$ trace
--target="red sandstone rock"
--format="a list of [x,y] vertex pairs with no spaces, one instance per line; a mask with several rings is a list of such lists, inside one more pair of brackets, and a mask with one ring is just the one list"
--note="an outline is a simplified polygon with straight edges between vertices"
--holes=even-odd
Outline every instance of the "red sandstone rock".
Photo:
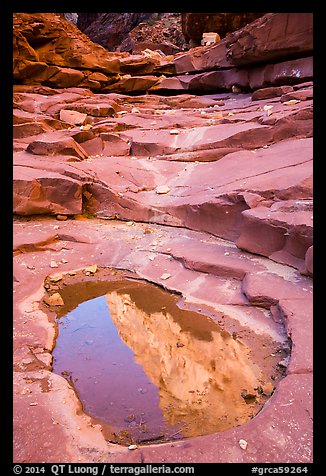
[[113,156],[118,156],[129,155],[130,149],[130,143],[126,140],[120,137],[119,135],[105,132],[102,132],[98,137],[84,141],[82,146],[88,155],[92,156],[96,155]]
[[[14,13],[14,27],[24,39],[30,46],[30,56],[40,62],[65,68],[81,68],[111,73],[115,73],[119,71],[119,61],[116,55],[109,55],[105,49],[91,42],[88,37],[80,32],[74,25],[64,18],[58,15],[50,13],[38,13],[34,14],[22,13]],[[22,55],[16,58],[17,64],[23,59]]]
[[249,70],[233,68],[225,69],[219,69],[209,72],[201,72],[196,74],[182,75],[174,77],[161,78],[151,89],[156,91],[163,90],[174,90],[209,91],[230,90],[234,84],[243,89],[256,89],[272,85],[288,85],[301,80],[305,81],[313,77],[313,68],[312,57],[305,57],[305,58],[286,61],[279,63],[271,63],[266,66],[258,66],[254,67]]
[[[58,461],[85,461],[125,461],[222,462],[311,462],[311,455],[312,287],[312,86],[312,57],[289,60],[238,70],[229,64],[226,70],[170,78],[176,85],[184,90],[214,88],[218,83],[228,88],[239,81],[244,87],[268,89],[257,91],[254,102],[250,93],[165,96],[158,95],[96,94],[85,88],[56,89],[38,85],[20,85],[14,89],[14,150],[21,150],[14,153],[14,214],[30,218],[15,222],[14,275],[14,332],[15,391],[14,444],[16,461]],[[30,314],[37,306],[37,295],[49,273],[51,261],[56,261],[61,273],[97,264],[98,273],[110,267],[134,271],[133,277],[151,281],[183,295],[191,305],[213,307],[224,325],[229,320],[242,329],[244,337],[253,332],[257,343],[261,332],[282,343],[288,338],[292,347],[290,360],[276,359],[276,364],[283,367],[286,374],[261,412],[245,424],[221,433],[164,445],[142,446],[142,455],[107,443],[98,427],[91,427],[68,383],[49,371],[55,330],[47,316]],[[28,15],[23,29],[26,41],[19,39],[27,60],[15,64],[17,76],[27,80],[28,72],[33,71],[45,80],[51,67],[57,73],[63,65],[41,65],[31,49],[37,50],[37,28]],[[180,68],[214,65],[214,57],[222,58],[226,48],[223,41],[213,49],[197,48],[203,59],[191,52],[191,60],[181,59]],[[33,382],[33,407],[24,392],[25,378],[33,367],[37,378],[49,380],[49,392],[43,392],[40,384]],[[70,110],[88,114],[86,130],[59,120],[60,112]],[[105,86],[110,74],[81,68],[91,87]],[[158,78],[154,76],[121,79],[125,89],[147,87]],[[48,61],[57,60],[58,53],[47,47],[42,50]],[[74,216],[75,220],[57,221],[50,215]],[[239,445],[240,438],[249,442],[245,452]],[[108,220],[86,219],[86,212]],[[40,33],[41,45],[45,30],[41,20]],[[168,193],[156,194],[158,187],[165,187]],[[272,36],[268,55],[276,47]],[[36,214],[51,216],[37,221]],[[52,416],[61,423],[53,426]],[[126,68],[131,64],[129,57],[124,63]],[[263,106],[271,106],[269,116]],[[48,447],[43,447],[45,431]],[[38,359],[30,353],[39,350]],[[79,448],[82,434],[83,452]]]
[[311,99],[313,99],[313,89],[308,89],[301,89],[293,92],[289,92],[282,95],[281,98],[281,102],[285,102],[293,100],[304,101]]
[[[279,300],[278,306],[292,339],[293,351],[288,369],[289,374],[277,385],[274,393],[261,412],[247,423],[223,432],[165,445],[142,446],[142,453],[147,462],[244,462],[312,462],[311,444],[312,440],[312,381],[310,361],[311,351],[311,305],[311,291],[305,300],[299,297],[308,291],[295,292],[295,288],[306,287],[310,290],[311,279],[291,275],[293,271],[281,266],[269,274],[265,289],[261,289],[262,279],[252,281],[252,295],[263,294],[270,295],[274,288],[278,291],[285,283],[288,298]],[[15,372],[14,457],[16,461],[57,461],[58,436],[60,439],[60,461],[73,461],[77,458],[82,461],[139,462],[141,458],[137,451],[132,453],[119,445],[108,445],[98,427],[87,426],[89,419],[78,410],[77,399],[65,380],[41,368],[40,364],[29,376],[50,381],[50,392],[43,392],[38,382],[33,384],[33,401],[39,404],[29,408],[30,399],[24,392],[26,371]],[[23,314],[18,308],[27,297],[36,293],[48,273],[48,262],[54,256],[58,262],[63,257],[67,258],[68,263],[60,265],[64,271],[88,266],[87,255],[92,254],[95,260],[104,266],[113,265],[121,267],[134,266],[139,272],[138,277],[144,274],[147,279],[154,280],[160,269],[146,263],[144,252],[137,258],[132,238],[136,238],[144,251],[153,240],[153,235],[140,233],[142,223],[130,226],[116,222],[94,222],[88,221],[67,221],[60,224],[61,241],[52,244],[46,255],[39,250],[37,263],[32,259],[35,254],[31,252],[15,256],[15,274],[18,280],[15,284],[15,332],[26,329]],[[181,264],[164,257],[164,248],[159,257],[160,266],[179,275],[176,286],[191,299],[192,294],[196,295],[195,287],[199,285],[200,299],[215,299],[217,288],[218,295],[225,302],[238,295],[234,288],[223,292],[221,286],[223,280],[182,268]],[[57,221],[44,221],[16,223],[15,232],[22,244],[27,234],[29,244],[53,238],[53,226]],[[200,252],[200,239],[207,241],[210,237],[185,230],[184,237],[180,236],[180,231],[152,225],[152,233],[159,240],[158,236],[169,237],[169,247],[173,246],[173,240],[183,257],[187,258],[187,242],[196,243]],[[42,321],[32,319],[28,321],[28,332],[40,348],[51,344],[53,338],[49,338],[51,328],[46,317],[47,326],[41,327],[38,323]],[[25,348],[29,338],[25,333],[18,344],[15,338],[17,365],[26,357]],[[37,267],[37,275],[32,275],[34,279],[26,280],[27,273],[33,273],[25,265],[34,262]],[[240,306],[221,305],[221,312],[233,308],[249,310],[248,303]],[[238,441],[243,438],[249,443],[246,451],[241,450]],[[43,448],[41,443],[45,427],[47,431],[47,446]],[[33,446],[25,431],[26,428],[33,429]],[[278,280],[279,273],[290,273],[286,279]],[[83,435],[83,452],[76,444]],[[220,244],[216,240],[210,244],[216,247]],[[51,417],[60,424],[54,426]],[[93,238],[87,244],[86,236]],[[235,282],[231,280],[229,284],[231,289]],[[249,265],[252,258],[247,255]],[[234,249],[231,245],[230,257]],[[259,326],[256,318],[254,326]],[[308,340],[303,339],[307,332]],[[139,241],[140,236],[146,241]]]
[[105,117],[112,116],[119,108],[115,102],[111,100],[102,103],[98,99],[95,101],[90,100],[83,102],[85,101],[80,101],[74,105],[72,110],[72,106],[66,106],[66,109],[76,111],[80,113],[95,117]]
[[[173,64],[159,54],[129,56],[124,53],[116,53],[114,57],[100,47],[95,45],[90,53],[91,43],[70,23],[63,18],[52,14],[38,14],[39,28],[28,27],[29,14],[15,14],[16,45],[14,51],[18,52],[18,41],[20,54],[14,58],[14,75],[26,83],[43,83],[54,87],[86,86],[97,90],[127,92],[135,90],[144,91],[150,89],[173,89],[208,90],[229,89],[233,86],[256,89],[272,84],[276,85],[308,80],[312,77],[312,60],[308,58],[291,59],[279,64],[256,67],[249,71],[234,69],[236,65],[249,62],[258,63],[260,54],[265,62],[267,50],[270,58],[282,58],[291,57],[295,48],[305,56],[311,51],[311,34],[309,23],[310,19],[309,14],[269,14],[210,48],[200,48],[188,53],[177,56]],[[236,46],[251,35],[255,35],[257,43],[255,50],[256,58],[247,58],[245,52],[242,60]],[[149,77],[148,73],[174,73],[174,64],[177,72],[202,71],[213,68],[218,70],[186,78],[170,78]],[[289,38],[280,37],[277,41],[270,36],[268,42],[264,36],[275,23],[280,27],[285,21],[288,26],[282,33],[289,30]],[[50,31],[50,21],[56,25],[57,30],[62,32],[61,36]],[[292,30],[297,21],[302,31],[295,37]],[[119,71],[139,76],[132,78],[115,75]],[[44,46],[33,49],[33,45],[42,42]],[[225,71],[217,69],[227,67],[232,68]],[[57,50],[53,49],[53,43],[58,44]],[[306,43],[302,43],[306,34]],[[49,42],[44,44],[46,36]],[[70,25],[66,29],[65,22]]]
[[127,37],[121,43],[118,48],[119,51],[127,51],[134,54],[145,50],[146,49],[163,51],[162,52],[167,55],[174,54],[186,48],[185,39],[182,32],[181,23],[181,15],[178,13],[154,13],[147,21],[143,21],[130,31]]
[[242,290],[251,303],[257,305],[270,309],[271,306],[277,304],[283,300],[302,300],[303,303],[310,296],[312,296],[312,287],[310,282],[307,282],[307,289],[304,285],[301,287],[296,286],[295,282],[288,281],[282,277],[274,275],[270,273],[252,274],[247,273],[242,282]]
[[63,138],[54,138],[52,141],[50,137],[42,140],[35,140],[30,143],[27,148],[27,152],[38,155],[55,155],[60,154],[72,156],[76,157],[79,159],[83,159],[87,158],[87,155],[82,147],[71,137],[67,137]]
[[[177,73],[200,71],[223,68],[252,63],[255,65],[259,62],[289,60],[299,54],[304,57],[312,52],[312,14],[306,13],[271,13],[263,16],[250,24],[231,34],[214,46],[194,48],[188,52],[177,55],[174,61]],[[256,85],[249,85],[255,89],[266,86],[263,82],[256,81]],[[294,70],[298,69],[293,65]]]
[[[297,39],[293,34],[292,14],[288,14],[288,27],[281,20],[284,30],[268,28],[280,15],[271,14],[210,48],[198,48],[175,58],[179,72],[196,71],[201,73],[167,78],[142,75],[157,63],[116,53],[114,59],[138,76],[118,76],[111,55],[83,43],[82,36],[69,28],[51,32],[48,19],[58,26],[56,17],[49,14],[16,14],[15,55],[15,79],[39,84],[18,84],[14,90],[14,149],[21,151],[14,154],[14,212],[17,217],[14,227],[14,384],[14,454],[15,462],[70,461],[141,462],[311,462],[312,329],[312,68],[312,58],[307,48],[312,38],[303,38],[304,26],[299,25]],[[135,278],[151,281],[183,295],[192,306],[214,309],[223,325],[231,321],[244,339],[251,334],[257,348],[263,333],[282,345],[288,339],[291,346],[290,360],[273,358],[286,374],[261,412],[245,424],[224,432],[170,444],[145,446],[134,452],[106,442],[98,426],[92,427],[67,382],[50,371],[51,353],[55,336],[53,324],[38,308],[45,279],[49,274],[51,261],[55,261],[61,274],[97,263],[97,275],[111,267],[125,270]],[[157,94],[136,95],[116,94],[113,90],[131,92],[161,85],[181,91],[212,91],[209,95],[161,96]],[[61,111],[87,113],[86,128],[74,127],[60,119]],[[272,62],[237,69],[225,53],[235,51],[236,62],[273,58]],[[218,88],[230,89],[233,85],[256,90],[252,97],[246,92],[217,94]],[[84,76],[80,83],[97,91],[97,95],[87,88],[59,88],[67,81],[80,77]],[[58,89],[43,85],[56,75]],[[30,406],[26,387],[32,389],[34,406]],[[250,38],[257,49],[242,49]],[[56,221],[56,215],[75,217],[64,221]],[[87,213],[109,220],[86,219]],[[241,438],[248,442],[245,452],[239,445]],[[168,66],[160,61],[152,72]],[[164,194],[155,193],[160,186],[170,191]],[[37,379],[27,385],[26,376]],[[289,42],[285,41],[284,31],[289,32]],[[107,85],[109,93],[100,94]]]
[[49,77],[45,82],[52,87],[66,88],[78,85],[82,82],[84,78],[84,74],[80,71],[75,69],[69,68],[58,68],[57,72]]
[[79,125],[84,123],[86,119],[87,115],[88,114],[79,113],[78,111],[62,109],[60,112],[60,120],[61,120],[73,125]]
[[132,154],[141,155],[156,154],[171,154],[179,150],[186,151],[224,147],[236,147],[238,139],[244,148],[253,148],[266,143],[266,138],[263,139],[264,132],[264,128],[258,125],[250,123],[246,124],[225,125],[209,126],[182,131],[177,135],[171,135],[170,131],[166,130],[158,132],[152,131],[143,131],[135,130],[127,131],[123,134],[132,140]]
[[103,90],[105,92],[109,91],[120,92],[145,91],[149,89],[158,82],[159,78],[155,76],[136,76],[124,75],[119,82],[104,87]]
[[[74,86],[88,87],[97,91],[116,82],[122,83],[116,86],[117,91],[127,91],[138,88],[134,83],[124,84],[124,78],[121,82],[117,73],[146,74],[156,71],[161,72],[174,73],[174,66],[169,59],[160,55],[137,55],[131,56],[126,53],[111,53],[91,41],[63,16],[50,13],[29,14],[25,13],[15,13],[14,18],[14,77],[28,84],[40,83],[53,87],[66,88]],[[140,90],[148,89],[154,83],[143,78],[142,83],[139,78]]]
[[262,265],[258,263],[249,262],[241,252],[236,248],[231,248],[230,246],[216,245],[209,243],[200,243],[189,239],[185,242],[181,238],[179,243],[174,240],[166,244],[162,251],[169,249],[168,253],[176,259],[181,261],[185,267],[193,270],[224,277],[228,277],[236,279],[243,279],[247,272],[252,271],[259,271],[265,269]]
[[227,39],[228,46],[232,59],[233,65],[241,65],[259,62],[260,61],[270,61],[274,59],[288,58],[292,56],[300,54],[304,56],[312,52],[313,47],[312,38],[312,23],[313,17],[312,13],[269,13],[235,33],[231,34]]
[[259,89],[253,92],[252,97],[253,101],[271,98],[273,97],[282,96],[282,95],[287,93],[293,91],[293,88],[290,86],[281,86],[277,87],[274,87]]
[[17,124],[13,126],[13,138],[16,139],[32,136],[40,134],[46,132],[50,131],[53,129],[51,127],[46,125],[39,122],[26,122],[28,123],[23,123]]
[[[308,373],[313,371],[313,309],[312,300],[305,296],[312,291],[308,283],[302,285],[302,290],[305,294],[300,298],[291,300],[290,295],[279,300],[276,312],[276,315],[281,318],[285,325],[288,334],[292,342],[291,357],[287,370],[287,374],[300,373]],[[302,333],[303,326],[307,328],[306,333]],[[275,309],[272,309],[272,313],[275,318]]]
[[[177,226],[184,225],[195,229],[208,231],[228,239],[244,239],[246,227],[242,211],[250,207],[264,206],[270,208],[274,201],[264,198],[265,190],[273,190],[272,195],[282,200],[287,200],[294,196],[299,200],[311,196],[311,172],[309,150],[310,142],[295,141],[257,150],[236,152],[245,147],[250,149],[288,138],[311,136],[311,106],[298,103],[293,106],[282,105],[277,99],[273,99],[275,112],[266,119],[273,119],[268,126],[258,127],[254,121],[265,117],[261,104],[251,102],[250,96],[240,96],[234,101],[215,101],[222,116],[214,125],[197,127],[209,117],[213,117],[217,108],[208,108],[195,119],[189,115],[161,113],[154,116],[137,113],[123,115],[119,118],[110,120],[113,125],[115,120],[134,128],[117,134],[111,123],[100,122],[88,131],[71,130],[69,134],[91,156],[103,156],[86,166],[76,163],[73,176],[89,183],[90,198],[84,200],[89,212],[109,217],[118,216],[125,219],[150,220]],[[303,227],[291,228],[292,210],[284,214],[280,227],[292,230],[285,248],[273,249],[270,256],[279,262],[288,262],[301,269],[304,258],[303,244],[305,240]],[[131,143],[131,155],[140,154],[144,156],[170,153],[161,158],[195,161],[203,160],[220,161],[201,168],[196,164],[194,173],[184,172],[184,165],[171,162],[171,167],[160,161],[150,162],[131,161],[118,163],[104,158],[130,153],[129,139]],[[39,108],[55,114],[62,109],[56,96],[45,97]],[[158,202],[154,189],[161,184],[168,185],[171,191]],[[63,97],[73,109],[80,103],[80,95],[63,93]],[[51,170],[62,173],[62,152],[57,151],[56,162],[51,164]],[[152,100],[158,108],[163,99],[148,96],[148,106]],[[132,98],[131,103],[144,108],[144,99]],[[134,129],[143,116],[145,129],[141,130]],[[184,124],[177,135],[169,133],[179,124]],[[26,138],[18,141],[22,151],[28,142]],[[92,108],[96,109],[97,102],[103,102],[100,94],[98,100],[92,99]],[[50,167],[48,160],[45,155],[41,167]],[[167,103],[176,104],[180,101],[164,99],[165,109]],[[283,174],[284,166],[293,168],[289,174]],[[197,104],[214,104],[214,100],[209,103],[202,98]],[[233,106],[233,115],[228,116],[229,105]],[[102,183],[94,183],[94,172]],[[114,102],[120,106],[120,99],[115,95]],[[257,216],[257,226],[264,222]],[[105,130],[111,135],[100,137]],[[266,255],[269,250],[261,248],[261,252]],[[28,94],[19,98],[26,102]],[[130,107],[124,98],[124,108]],[[153,172],[161,181],[153,179]],[[193,196],[189,201],[189,190]],[[221,218],[212,220],[213,215]],[[182,129],[186,125],[192,129]],[[109,141],[103,141],[106,136]]]
[[52,213],[53,214],[72,214],[81,213],[82,209],[82,198],[81,185],[76,181],[72,179],[56,173],[42,172],[38,170],[25,167],[14,167],[14,193],[13,212],[20,215],[28,215]]
[[232,66],[232,62],[227,56],[227,47],[225,41],[222,41],[208,47],[204,47],[194,48],[184,53],[180,53],[176,55],[174,61],[176,72],[178,74],[197,71],[208,70],[218,68],[223,68]]

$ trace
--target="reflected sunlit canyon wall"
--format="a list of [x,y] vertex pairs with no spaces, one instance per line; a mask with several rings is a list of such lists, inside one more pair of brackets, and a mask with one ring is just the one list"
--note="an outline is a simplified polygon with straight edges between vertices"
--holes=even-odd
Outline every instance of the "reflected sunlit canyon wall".
[[127,288],[107,293],[106,299],[112,319],[117,328],[121,338],[134,352],[136,362],[142,365],[150,380],[159,388],[160,406],[167,421],[172,425],[182,422],[183,433],[186,437],[220,431],[242,424],[257,413],[260,407],[257,403],[248,404],[241,395],[242,390],[255,394],[255,388],[266,383],[259,368],[250,360],[248,348],[222,329],[210,318],[192,311],[184,311],[177,307],[175,298],[166,294],[158,288],[152,288],[148,292],[146,286],[135,284]]

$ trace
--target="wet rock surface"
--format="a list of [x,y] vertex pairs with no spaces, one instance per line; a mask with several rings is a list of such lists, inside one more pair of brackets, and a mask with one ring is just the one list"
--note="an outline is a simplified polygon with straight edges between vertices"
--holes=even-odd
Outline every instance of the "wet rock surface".
[[[248,26],[212,47],[203,47],[169,58],[108,52],[79,33],[73,25],[55,14],[15,14],[14,76],[19,82],[14,88],[14,382],[15,409],[14,428],[14,462],[74,462],[312,462],[312,346],[313,200],[312,181],[313,91],[309,21],[297,22],[300,34],[291,36],[292,14],[269,14]],[[133,451],[105,440],[105,428],[81,411],[81,404],[68,381],[52,372],[52,353],[56,334],[55,313],[65,300],[63,289],[68,281],[89,283],[130,277],[153,283],[180,295],[190,305],[219,314],[219,321],[241,340],[267,337],[278,343],[280,334],[290,341],[291,355],[274,363],[285,374],[261,411],[247,423],[222,432],[159,445],[142,446]],[[269,32],[270,43],[262,42],[277,15],[286,15],[288,28],[277,30],[277,41]],[[269,64],[259,64],[258,58],[268,51]],[[257,43],[257,48],[247,49],[246,38]],[[147,94],[125,94],[150,89]],[[245,449],[238,444],[241,439],[248,443]],[[227,51],[233,51],[231,64]],[[168,89],[172,95],[159,95]]]
[[[165,442],[218,432],[245,423],[258,413],[284,374],[282,367],[277,365],[283,359],[288,358],[289,344],[280,324],[276,325],[261,313],[260,322],[266,329],[259,337],[255,332],[255,343],[260,342],[253,353],[251,339],[233,326],[229,333],[224,319],[222,328],[218,323],[222,321],[219,314],[204,314],[202,309],[187,309],[186,304],[176,296],[150,284],[118,279],[107,283],[106,294],[93,298],[97,281],[92,281],[92,288],[87,288],[87,283],[70,283],[75,280],[65,273],[51,275],[46,281],[47,293],[56,291],[42,300],[51,306],[49,299],[55,299],[51,307],[58,305],[56,300],[58,293],[62,301],[62,306],[56,310],[58,333],[53,354],[53,372],[64,376],[75,389],[87,414],[112,426],[111,435],[107,436],[108,441],[124,444]],[[104,293],[103,283],[99,282],[98,294]],[[160,277],[172,278],[170,273],[166,273]],[[76,307],[76,298],[80,300]]]

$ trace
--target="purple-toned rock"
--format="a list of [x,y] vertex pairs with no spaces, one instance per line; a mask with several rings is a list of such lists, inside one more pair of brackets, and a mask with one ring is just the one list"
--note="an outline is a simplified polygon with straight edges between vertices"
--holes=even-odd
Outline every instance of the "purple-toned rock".
[[253,253],[267,256],[276,261],[291,265],[296,267],[300,267],[300,260],[304,260],[307,250],[312,244],[313,239],[312,232],[312,200],[301,200],[280,201],[271,206],[271,208],[259,207],[242,212],[244,218],[240,236],[237,241],[237,246]]
[[133,28],[141,22],[149,18],[153,14],[149,13],[78,13],[77,25],[79,29],[95,42],[101,45],[110,51],[114,51],[122,42]]

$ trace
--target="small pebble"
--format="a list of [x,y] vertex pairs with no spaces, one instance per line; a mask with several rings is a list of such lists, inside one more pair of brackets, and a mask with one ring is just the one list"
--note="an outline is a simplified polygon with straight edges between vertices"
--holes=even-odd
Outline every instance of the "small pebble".
[[243,439],[240,439],[239,442],[239,446],[244,450],[246,450],[248,445],[247,441]]
[[128,447],[129,450],[134,450],[138,448],[138,446],[134,444],[133,444],[129,446]]
[[57,214],[56,219],[60,221],[64,221],[67,220],[68,217],[65,215],[58,215]]

